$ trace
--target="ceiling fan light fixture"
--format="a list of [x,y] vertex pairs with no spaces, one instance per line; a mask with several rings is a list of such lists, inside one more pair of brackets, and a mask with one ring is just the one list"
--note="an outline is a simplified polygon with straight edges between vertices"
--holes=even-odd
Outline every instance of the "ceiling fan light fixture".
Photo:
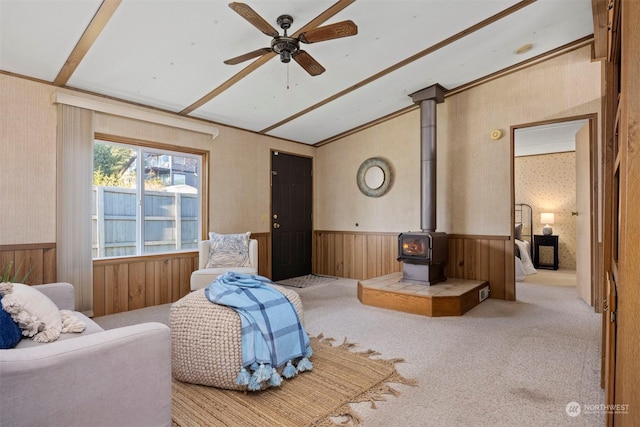
[[285,50],[281,52],[280,55],[281,62],[285,63],[289,63],[291,59],[291,53],[288,51]]
[[276,53],[280,55],[281,62],[286,63],[290,62],[291,58],[299,49],[299,45],[297,40],[289,37],[282,36],[274,38],[271,44],[272,50]]
[[258,49],[224,61],[225,64],[234,65],[273,52],[280,56],[281,63],[289,63],[293,59],[313,77],[326,71],[311,55],[300,49],[300,43],[310,44],[354,35],[358,33],[357,25],[349,20],[314,28],[304,32],[295,37],[288,36],[287,31],[295,20],[291,15],[280,15],[277,19],[277,24],[283,29],[284,33],[281,37],[278,31],[274,28],[248,5],[238,2],[229,3],[229,7],[263,33],[273,38],[270,47]]

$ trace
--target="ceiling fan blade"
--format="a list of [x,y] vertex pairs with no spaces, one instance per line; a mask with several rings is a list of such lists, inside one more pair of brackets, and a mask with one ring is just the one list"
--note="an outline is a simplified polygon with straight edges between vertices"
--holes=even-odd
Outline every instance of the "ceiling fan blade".
[[352,20],[349,20],[327,25],[310,30],[299,35],[299,41],[307,44],[345,37],[356,35],[358,31],[357,25]]
[[263,48],[250,52],[244,54],[224,61],[225,64],[231,65],[235,65],[245,61],[253,58],[258,57],[271,52],[271,48]]
[[307,52],[303,51],[299,51],[292,57],[296,62],[312,76],[316,76],[323,73],[326,69],[321,65],[312,57]]
[[229,4],[229,7],[245,19],[259,30],[265,34],[272,37],[277,37],[279,34],[277,30],[275,29],[249,6],[243,3],[237,2],[233,2]]

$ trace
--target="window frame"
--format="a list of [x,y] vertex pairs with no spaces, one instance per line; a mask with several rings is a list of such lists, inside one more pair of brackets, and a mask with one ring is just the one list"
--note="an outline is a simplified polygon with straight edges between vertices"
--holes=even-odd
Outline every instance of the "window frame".
[[[201,169],[200,186],[198,197],[200,202],[200,213],[199,240],[205,235],[208,229],[209,217],[209,179],[210,151],[199,149],[191,147],[157,142],[96,132],[94,135],[94,141],[123,145],[131,148],[152,151],[169,152],[176,155],[201,156],[200,165]],[[118,259],[137,258],[159,256],[170,254],[180,254],[197,252],[198,248],[147,253],[142,253],[141,249],[143,233],[136,231],[136,255],[111,256],[92,258],[94,262],[99,261],[113,259]],[[140,184],[141,179],[139,177],[138,188],[142,188]],[[144,209],[144,206],[139,206],[138,210]],[[137,231],[143,227],[136,226]]]

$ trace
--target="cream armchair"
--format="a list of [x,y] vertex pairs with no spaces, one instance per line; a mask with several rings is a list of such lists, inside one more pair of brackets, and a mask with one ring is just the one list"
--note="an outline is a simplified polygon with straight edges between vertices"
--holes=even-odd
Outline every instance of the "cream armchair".
[[258,242],[254,239],[249,239],[249,259],[250,267],[232,267],[210,268],[206,268],[209,257],[210,246],[209,245],[209,240],[204,240],[199,243],[199,269],[195,271],[191,274],[190,285],[191,291],[193,291],[207,287],[212,282],[219,276],[227,272],[233,272],[249,274],[257,274],[258,270]]

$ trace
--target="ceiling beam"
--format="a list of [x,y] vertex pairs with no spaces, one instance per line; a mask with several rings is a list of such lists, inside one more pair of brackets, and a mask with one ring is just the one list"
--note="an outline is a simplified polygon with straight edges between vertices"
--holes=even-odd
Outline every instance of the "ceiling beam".
[[113,14],[120,4],[122,0],[103,0],[96,13],[87,27],[52,84],[56,86],[65,86],[86,54],[109,21]]
[[523,0],[518,3],[500,12],[429,47],[353,85],[319,102],[258,132],[263,134],[268,132],[302,116],[318,108],[352,92],[407,65],[448,45],[485,27],[535,2],[537,0]]
[[607,59],[608,27],[608,20],[609,0],[592,0],[592,7],[594,30],[594,60]]
[[[272,52],[262,56],[204,96],[178,113],[181,115],[187,115],[210,101],[257,69],[277,55]],[[292,38],[296,38],[302,33],[310,30],[316,28],[354,2],[356,0],[340,0],[323,12],[291,36]]]

